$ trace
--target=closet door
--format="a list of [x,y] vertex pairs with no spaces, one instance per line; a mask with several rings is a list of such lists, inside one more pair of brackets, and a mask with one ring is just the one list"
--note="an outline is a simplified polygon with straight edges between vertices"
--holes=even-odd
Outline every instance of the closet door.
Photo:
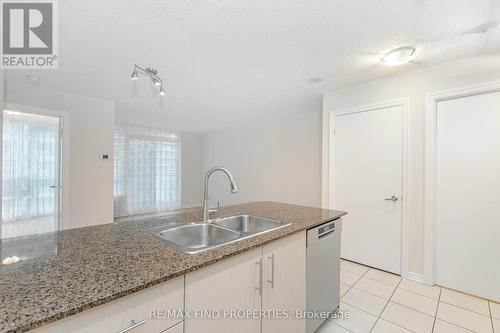
[[495,300],[500,300],[500,265],[498,264],[500,256],[500,91],[440,101],[437,105],[437,174],[436,218],[435,235],[435,282],[440,285]]

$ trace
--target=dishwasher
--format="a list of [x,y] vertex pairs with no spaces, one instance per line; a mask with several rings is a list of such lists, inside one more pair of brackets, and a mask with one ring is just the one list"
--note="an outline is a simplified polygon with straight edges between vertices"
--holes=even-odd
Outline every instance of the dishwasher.
[[342,219],[338,219],[327,222],[313,228],[307,230],[307,249],[306,262],[307,270],[306,309],[306,333],[314,333],[326,319],[327,314],[333,314],[339,306],[340,282],[340,250]]

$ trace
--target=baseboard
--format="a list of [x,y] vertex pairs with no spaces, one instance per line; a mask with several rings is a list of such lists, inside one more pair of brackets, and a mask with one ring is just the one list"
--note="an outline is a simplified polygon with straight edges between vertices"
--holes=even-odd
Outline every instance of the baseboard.
[[408,272],[407,278],[412,281],[420,283],[425,283],[424,275],[423,274],[419,274],[411,272]]

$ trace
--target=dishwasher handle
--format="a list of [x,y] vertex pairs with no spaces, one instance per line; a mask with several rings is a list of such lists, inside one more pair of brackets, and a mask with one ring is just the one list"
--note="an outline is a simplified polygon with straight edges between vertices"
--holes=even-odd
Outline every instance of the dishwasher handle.
[[337,219],[332,221],[328,222],[314,228],[307,230],[307,245],[311,245],[315,243],[319,242],[340,231],[341,225],[341,219]]
[[335,228],[331,229],[320,234],[318,234],[318,239],[320,239],[326,237],[330,234],[335,232]]

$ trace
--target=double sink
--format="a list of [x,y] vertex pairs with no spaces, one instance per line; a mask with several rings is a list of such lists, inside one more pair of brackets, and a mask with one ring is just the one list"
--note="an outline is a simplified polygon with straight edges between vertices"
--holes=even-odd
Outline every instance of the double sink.
[[250,237],[287,226],[290,223],[284,223],[280,221],[249,215],[235,215],[214,220],[207,222],[195,222],[187,224],[180,223],[164,226],[156,227],[150,230],[153,234],[182,252],[188,254],[194,254]]

